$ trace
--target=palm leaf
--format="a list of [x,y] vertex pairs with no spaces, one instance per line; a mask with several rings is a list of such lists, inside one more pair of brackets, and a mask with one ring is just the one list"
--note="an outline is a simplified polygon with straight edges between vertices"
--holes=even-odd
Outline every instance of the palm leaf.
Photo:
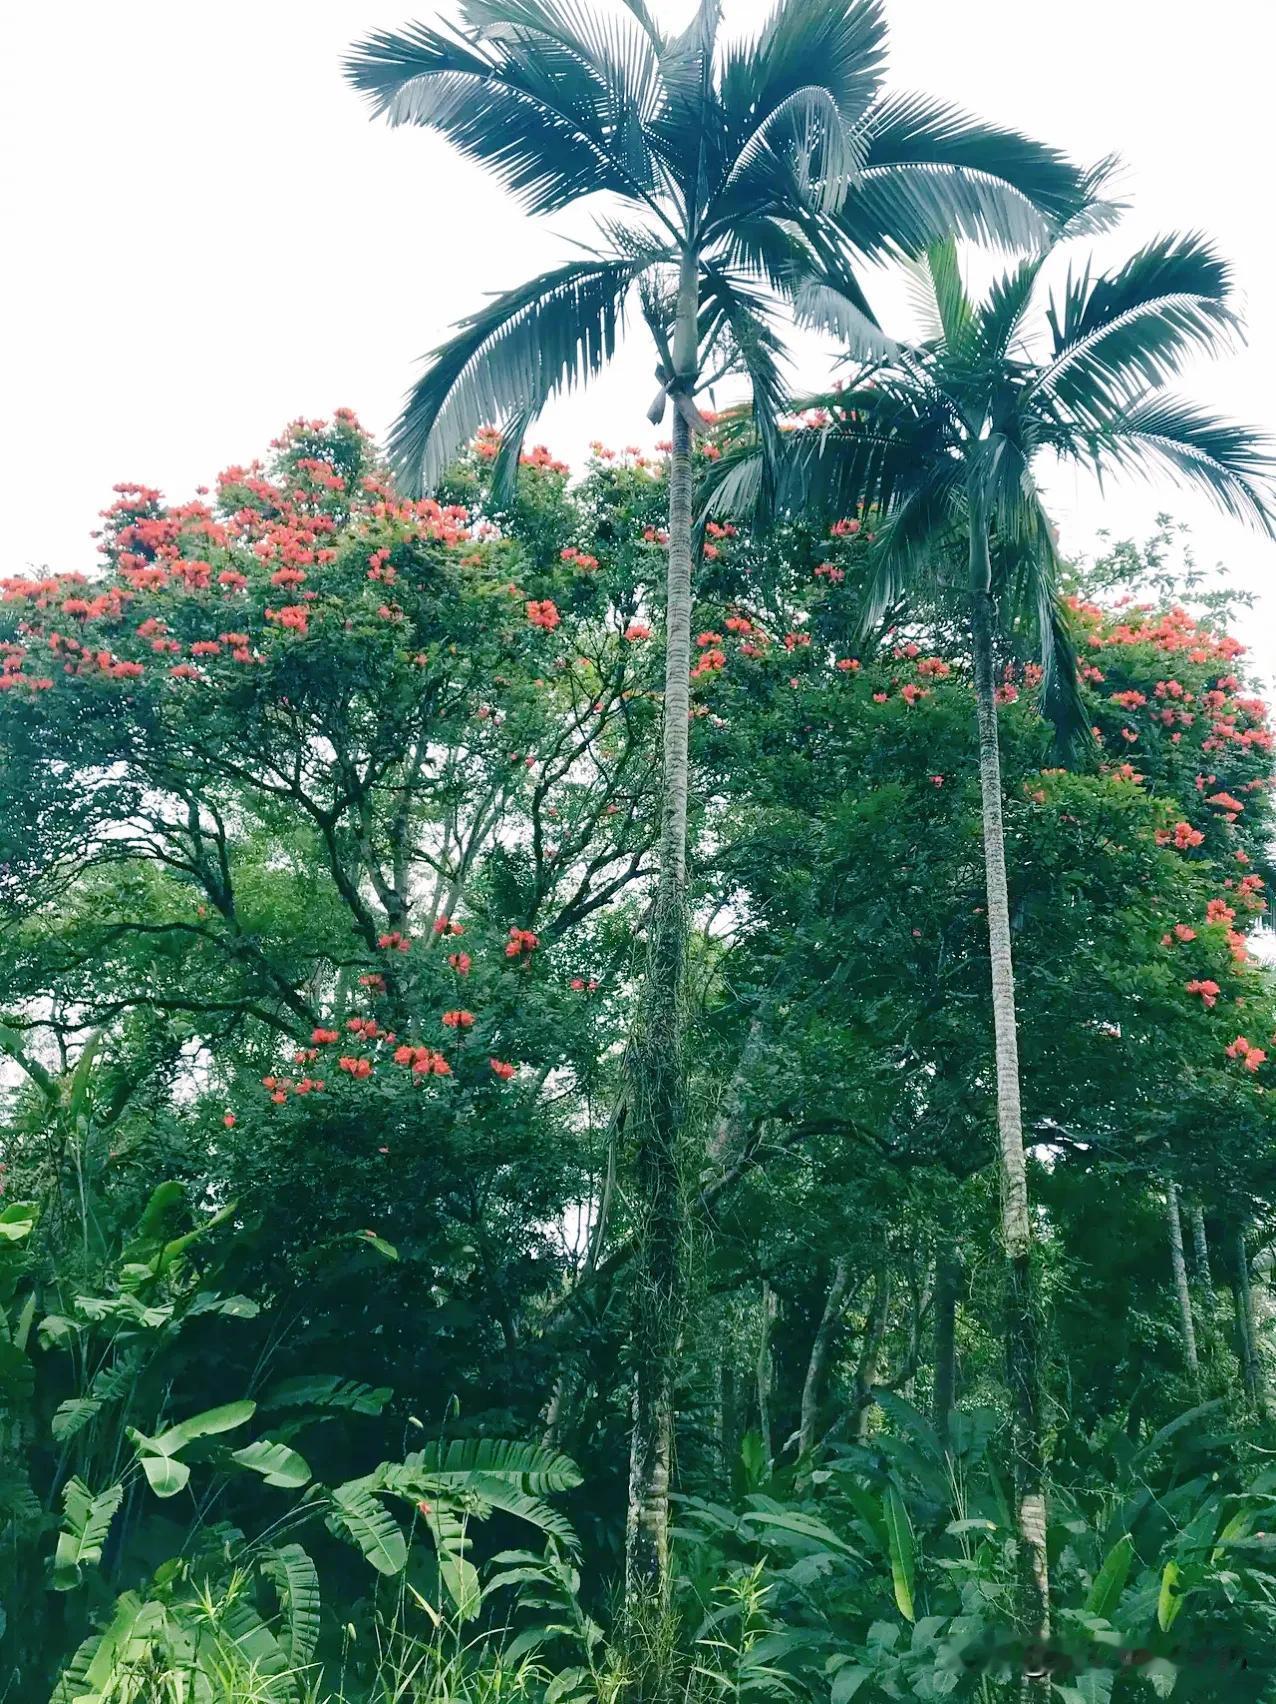
[[291,1543],[269,1549],[261,1562],[261,1571],[274,1585],[279,1598],[282,1618],[280,1642],[292,1667],[301,1667],[310,1661],[317,1646],[320,1628],[320,1594],[316,1567],[302,1545]]
[[438,130],[467,156],[488,167],[534,213],[552,212],[590,193],[609,190],[628,197],[641,192],[646,171],[638,159],[628,163],[640,173],[635,181],[612,148],[606,113],[615,93],[576,53],[542,44],[539,53],[521,50],[517,42],[484,50],[481,43],[414,23],[401,32],[376,32],[358,45],[345,64],[348,78],[392,125],[413,124]]
[[54,1562],[54,1586],[60,1590],[69,1590],[79,1583],[81,1567],[100,1562],[105,1541],[123,1496],[123,1486],[119,1482],[95,1496],[78,1477],[72,1477],[63,1488],[64,1528],[59,1534]]
[[1227,299],[1231,276],[1226,265],[1199,235],[1158,238],[1134,255],[1118,272],[1091,280],[1088,267],[1075,275],[1070,272],[1060,300],[1052,297],[1047,317],[1053,336],[1053,353],[1036,384],[1045,395],[1062,403],[1081,420],[1101,420],[1113,407],[1173,376],[1190,352],[1217,349],[1239,326]]
[[1272,484],[1276,469],[1271,440],[1251,428],[1219,418],[1193,404],[1171,395],[1146,397],[1074,445],[1054,445],[1101,470],[1105,460],[1147,478],[1157,471],[1170,471],[1184,483],[1203,493],[1225,512],[1276,537]]
[[418,491],[436,483],[456,450],[483,425],[500,423],[516,413],[534,417],[551,396],[593,376],[613,354],[625,295],[644,265],[641,261],[610,259],[566,264],[500,296],[462,324],[455,337],[432,353],[427,370],[412,390],[388,440],[391,459],[409,490]]
[[518,1440],[482,1438],[469,1438],[428,1444],[405,1459],[404,1465],[428,1474],[436,1481],[460,1485],[474,1472],[498,1478],[532,1493],[552,1493],[573,1489],[581,1483],[581,1472],[570,1458],[544,1446]]
[[885,96],[869,113],[862,127],[863,171],[840,216],[848,240],[860,253],[916,256],[950,235],[1013,250],[1040,246],[1055,226],[1073,217],[1092,197],[1089,178],[1056,151],[1010,130],[987,125],[947,103],[914,94]]
[[380,1573],[391,1576],[400,1573],[407,1562],[407,1547],[402,1531],[389,1513],[376,1499],[365,1480],[348,1482],[333,1489],[329,1525],[354,1541],[374,1568]]

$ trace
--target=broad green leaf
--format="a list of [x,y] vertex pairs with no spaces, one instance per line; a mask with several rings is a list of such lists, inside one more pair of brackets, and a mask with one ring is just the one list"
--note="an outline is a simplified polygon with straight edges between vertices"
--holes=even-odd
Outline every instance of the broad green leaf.
[[435,1482],[459,1487],[468,1483],[478,1473],[489,1479],[500,1478],[528,1492],[539,1494],[570,1490],[581,1484],[581,1472],[569,1457],[536,1443],[507,1439],[474,1438],[428,1444],[404,1459],[403,1467],[426,1475]]
[[370,1230],[349,1233],[350,1239],[360,1246],[374,1250],[388,1260],[397,1261],[399,1257],[396,1247]]
[[190,1468],[184,1462],[166,1455],[146,1455],[141,1458],[141,1464],[151,1487],[159,1498],[166,1498],[176,1495],[186,1486],[190,1477]]
[[871,1674],[871,1670],[865,1666],[851,1663],[846,1663],[835,1672],[830,1691],[830,1704],[848,1704]]
[[318,1374],[299,1376],[282,1381],[273,1386],[261,1400],[262,1410],[296,1407],[326,1407],[344,1409],[363,1414],[379,1414],[393,1394],[389,1387],[372,1387],[334,1375]]
[[896,1604],[909,1623],[915,1621],[914,1592],[915,1566],[915,1549],[912,1528],[906,1507],[895,1486],[888,1486],[883,1502],[883,1512],[888,1538],[893,1587]]
[[1121,1537],[1109,1552],[1094,1580],[1085,1600],[1084,1607],[1088,1613],[1110,1620],[1128,1577],[1134,1553],[1133,1540],[1128,1533]]
[[38,1216],[38,1209],[35,1204],[14,1202],[0,1212],[0,1244],[8,1243],[15,1244],[27,1238],[33,1229]]
[[407,1545],[401,1530],[386,1509],[378,1502],[364,1482],[355,1480],[333,1490],[332,1518],[354,1541],[374,1568],[385,1575],[395,1575],[404,1568],[407,1558]]
[[207,1410],[172,1426],[157,1438],[151,1441],[158,1452],[165,1455],[174,1455],[189,1443],[199,1438],[232,1430],[246,1423],[256,1411],[256,1402],[244,1399]]
[[1169,1559],[1162,1572],[1157,1603],[1157,1620],[1161,1631],[1168,1631],[1183,1607],[1184,1596],[1180,1581],[1181,1570],[1176,1560]]
[[299,1667],[310,1661],[317,1646],[320,1628],[320,1594],[317,1573],[313,1561],[300,1544],[292,1543],[267,1551],[260,1570],[274,1585],[280,1601],[282,1624],[279,1638],[292,1666]]
[[471,1620],[478,1614],[482,1600],[482,1591],[477,1570],[467,1559],[442,1549],[437,1553],[440,1576],[461,1620]]
[[53,1583],[57,1590],[69,1590],[79,1583],[81,1567],[100,1562],[103,1546],[123,1496],[123,1485],[119,1482],[95,1496],[79,1477],[69,1479],[63,1489],[64,1527],[59,1534],[54,1561]]
[[260,1473],[267,1484],[284,1488],[298,1488],[307,1483],[311,1476],[309,1467],[302,1456],[283,1444],[266,1440],[258,1440],[232,1453],[232,1459],[244,1467]]
[[71,1398],[63,1401],[54,1413],[51,1423],[51,1432],[55,1440],[64,1441],[74,1436],[98,1413],[102,1405],[97,1398]]

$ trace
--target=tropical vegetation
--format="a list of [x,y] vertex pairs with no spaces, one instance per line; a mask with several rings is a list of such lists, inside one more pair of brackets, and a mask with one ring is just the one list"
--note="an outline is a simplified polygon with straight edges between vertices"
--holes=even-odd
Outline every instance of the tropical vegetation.
[[[1250,598],[1199,566],[1180,527],[1066,559],[1047,512],[1050,457],[1207,491],[1229,513],[1270,531],[1273,464],[1263,438],[1165,390],[1186,362],[1240,332],[1228,269],[1202,237],[1166,237],[1100,273],[1085,246],[1116,219],[1107,172],[918,96],[884,93],[885,9],[875,0],[784,0],[752,40],[721,37],[715,4],[669,35],[638,0],[466,0],[456,25],[418,24],[356,45],[348,74],[391,123],[431,126],[541,215],[599,197],[589,252],[491,301],[431,356],[383,450],[350,409],[290,423],[260,459],[229,465],[191,496],[118,485],[88,564],[0,580],[0,1698],[7,1704],[351,1704],[376,1701],[1043,1699],[1276,1698],[1271,1266],[1276,1239],[1276,994],[1263,922],[1272,867],[1272,728],[1246,644]],[[630,305],[653,341],[665,444],[594,451],[576,472],[532,439],[535,416],[610,360]],[[928,320],[920,336],[878,323],[866,278],[882,262],[912,271]],[[832,334],[838,382],[798,398],[785,381],[788,338]],[[965,283],[968,244],[998,249],[1007,270],[982,298]]]

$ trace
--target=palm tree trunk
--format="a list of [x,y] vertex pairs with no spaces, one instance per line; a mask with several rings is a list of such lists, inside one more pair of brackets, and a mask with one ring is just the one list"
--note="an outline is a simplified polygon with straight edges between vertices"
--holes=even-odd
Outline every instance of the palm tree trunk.
[[774,1458],[774,1444],[771,1420],[771,1400],[773,1388],[773,1369],[772,1338],[778,1310],[778,1297],[765,1279],[762,1285],[760,1340],[755,1369],[757,1402],[759,1417],[759,1430],[762,1442],[763,1458],[769,1467]]
[[956,1322],[961,1266],[954,1249],[950,1245],[940,1248],[936,1263],[934,1336],[934,1371],[932,1408],[933,1424],[942,1444],[947,1444],[956,1385]]
[[1027,1631],[1038,1636],[1048,1631],[1049,1613],[1039,1339],[1021,1111],[1014,980],[1002,810],[1002,793],[993,662],[993,619],[987,518],[972,495],[970,533],[972,629],[994,1030],[1001,1196],[1001,1231],[1006,1264],[1006,1361],[1013,1422],[1018,1526],[1021,1552],[1021,1612]]
[[1212,1279],[1203,1207],[1198,1202],[1192,1209],[1192,1224],[1194,1255],[1194,1261],[1198,1282],[1205,1291],[1212,1289]]
[[894,1279],[885,1258],[876,1276],[873,1299],[866,1317],[864,1338],[854,1380],[853,1410],[857,1441],[867,1438],[873,1399],[872,1392],[877,1383],[880,1370],[881,1352],[889,1322]]
[[798,1450],[799,1460],[808,1456],[817,1441],[817,1428],[823,1400],[830,1345],[844,1305],[849,1284],[849,1263],[846,1257],[840,1257],[836,1262],[822,1315],[811,1347],[801,1398]]
[[1254,1310],[1244,1226],[1238,1225],[1235,1232],[1233,1249],[1235,1266],[1233,1281],[1233,1293],[1238,1355],[1246,1396],[1251,1406],[1259,1416],[1265,1418],[1267,1411],[1265,1383],[1257,1352]]
[[640,997],[632,1059],[638,1249],[633,1342],[634,1387],[626,1548],[626,1603],[637,1615],[640,1604],[662,1608],[667,1598],[669,1497],[673,1436],[673,1394],[686,1300],[687,1215],[683,1171],[686,1100],[684,983],[689,925],[686,871],[689,694],[692,598],[692,438],[683,398],[689,402],[697,354],[698,262],[692,253],[682,263],[675,345],[676,384],[670,465],[660,873],[649,929],[646,972]]
[[1194,1383],[1199,1384],[1199,1364],[1190,1292],[1184,1251],[1177,1185],[1169,1180],[1166,1191],[1167,1218],[1173,1278],[1178,1302],[1185,1357]]

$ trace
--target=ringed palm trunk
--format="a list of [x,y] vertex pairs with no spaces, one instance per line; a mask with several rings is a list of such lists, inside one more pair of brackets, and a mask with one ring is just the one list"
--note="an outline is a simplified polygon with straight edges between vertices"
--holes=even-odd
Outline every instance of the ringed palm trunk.
[[[645,1619],[667,1601],[669,1497],[673,1444],[673,1395],[686,1301],[687,1215],[683,1171],[684,1125],[686,1112],[684,987],[689,926],[686,863],[692,595],[692,438],[690,420],[675,393],[669,483],[665,680],[663,706],[663,789],[659,879],[649,928],[647,961],[631,1064],[637,1178],[637,1281],[633,1343],[634,1383],[626,1547],[626,1604],[631,1616]],[[697,352],[698,262],[691,252],[683,257],[674,347],[677,387],[689,402]]]
[[1193,1382],[1199,1386],[1200,1372],[1192,1305],[1185,1258],[1179,1198],[1176,1182],[1169,1180],[1166,1187],[1167,1220],[1173,1277],[1180,1316],[1180,1326],[1185,1358]]
[[932,1405],[932,1421],[941,1443],[948,1446],[956,1384],[956,1333],[958,1294],[962,1276],[961,1263],[953,1244],[944,1244],[937,1253],[934,1301],[934,1367]]
[[1021,1574],[1021,1616],[1030,1634],[1048,1631],[1049,1609],[1041,1403],[1040,1347],[1032,1262],[1032,1238],[1022,1126],[1014,978],[1002,809],[1002,792],[994,676],[991,577],[987,517],[972,500],[970,529],[971,615],[994,1030],[1002,1239],[1006,1268],[1005,1364],[1012,1411]]

